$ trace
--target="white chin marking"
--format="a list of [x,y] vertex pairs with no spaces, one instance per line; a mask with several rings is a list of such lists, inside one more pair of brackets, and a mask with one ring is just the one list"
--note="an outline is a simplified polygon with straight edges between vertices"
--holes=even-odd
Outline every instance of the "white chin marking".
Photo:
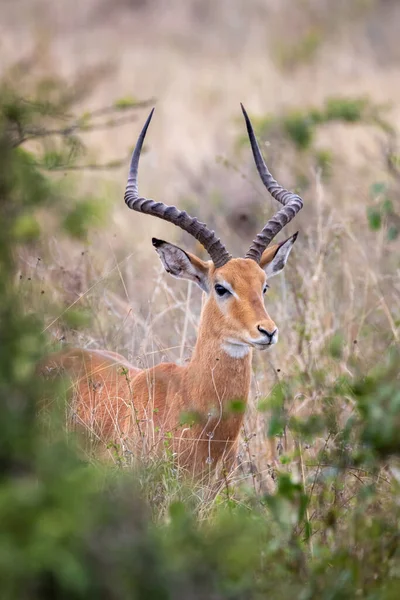
[[250,353],[250,347],[246,345],[229,343],[230,342],[224,342],[221,347],[223,351],[227,353],[230,357],[238,359],[243,358]]

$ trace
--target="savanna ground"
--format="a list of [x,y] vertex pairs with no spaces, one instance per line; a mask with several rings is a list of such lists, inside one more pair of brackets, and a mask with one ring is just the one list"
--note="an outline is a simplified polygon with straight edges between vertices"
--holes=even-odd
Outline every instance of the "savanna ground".
[[[1,261],[1,397],[0,572],[6,598],[254,598],[397,598],[400,588],[399,533],[400,393],[398,389],[400,173],[398,135],[400,130],[399,7],[396,1],[253,0],[245,2],[92,0],[71,8],[70,3],[21,0],[1,5]],[[115,350],[142,368],[163,361],[186,361],[194,345],[202,300],[200,292],[165,275],[150,244],[153,234],[204,256],[203,249],[174,226],[128,211],[122,200],[130,151],[151,104],[157,106],[139,171],[142,194],[186,209],[212,227],[235,254],[241,255],[276,207],[260,184],[252,162],[239,107],[241,100],[252,116],[269,167],[281,183],[303,195],[306,206],[284,234],[301,231],[284,274],[273,280],[266,300],[268,311],[280,328],[280,340],[273,352],[255,355],[252,391],[241,441],[240,465],[215,499],[181,479],[167,453],[164,460],[149,460],[135,473],[116,447],[113,465],[104,468],[90,448],[76,450],[74,438],[64,434],[64,407],[55,416],[40,404],[45,383],[35,378],[34,366],[42,355],[65,344]]]

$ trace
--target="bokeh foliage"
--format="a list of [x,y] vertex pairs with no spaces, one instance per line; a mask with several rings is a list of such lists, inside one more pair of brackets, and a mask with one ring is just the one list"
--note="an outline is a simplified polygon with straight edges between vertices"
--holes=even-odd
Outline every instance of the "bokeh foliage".
[[[63,406],[54,400],[63,397],[62,384],[56,387],[37,375],[37,364],[47,348],[40,317],[27,313],[15,284],[17,250],[41,233],[36,214],[44,205],[58,216],[60,189],[57,182],[49,178],[40,159],[15,143],[15,132],[9,121],[32,128],[37,112],[20,113],[21,99],[4,92],[0,98],[0,594],[6,600],[40,598],[250,599],[259,598],[343,599],[347,598],[396,599],[400,590],[399,513],[400,472],[398,351],[394,345],[371,372],[355,358],[352,376],[335,375],[335,363],[342,358],[342,340],[332,338],[324,357],[326,369],[295,373],[277,384],[269,398],[260,401],[260,409],[271,409],[270,436],[283,436],[289,427],[295,439],[293,455],[281,452],[274,493],[257,493],[245,486],[232,489],[228,483],[216,499],[205,507],[204,492],[184,483],[174,469],[151,465],[134,473],[83,461],[76,441],[65,433],[61,419]],[[322,409],[311,417],[293,419],[288,408],[293,396],[309,393],[320,393]],[[86,210],[75,214],[73,223],[62,215],[57,225],[65,236],[88,229]],[[317,438],[323,440],[311,478],[303,477],[304,449]],[[54,399],[50,407],[42,402],[44,397]],[[57,114],[54,104],[47,108]]]
[[[362,126],[372,128],[383,136],[388,173],[395,184],[399,181],[399,159],[397,151],[397,134],[388,117],[388,106],[376,104],[367,97],[330,96],[320,107],[312,106],[306,109],[288,109],[279,114],[268,115],[253,119],[259,138],[285,144],[294,152],[297,178],[296,185],[305,190],[311,184],[308,172],[311,168],[320,175],[322,180],[326,182],[331,178],[333,168],[338,158],[334,148],[320,145],[316,140],[318,132],[332,124],[340,124],[350,126]],[[391,241],[397,238],[399,230],[399,209],[397,201],[397,187],[389,186],[387,182],[377,181],[370,186],[370,203],[366,210],[366,217],[371,230],[377,231],[385,227],[387,240]],[[242,135],[239,139],[240,144],[248,143],[246,137]]]

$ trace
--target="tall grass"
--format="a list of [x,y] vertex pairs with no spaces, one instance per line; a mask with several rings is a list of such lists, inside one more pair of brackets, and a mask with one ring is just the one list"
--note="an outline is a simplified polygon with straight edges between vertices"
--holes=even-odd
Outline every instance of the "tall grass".
[[[44,53],[28,67],[23,63],[6,75],[1,88],[0,235],[0,578],[4,598],[288,598],[396,598],[399,590],[399,415],[398,366],[399,312],[398,165],[397,154],[398,106],[381,107],[397,86],[390,65],[397,50],[389,34],[385,40],[385,65],[377,70],[379,30],[371,33],[377,9],[388,21],[397,12],[394,3],[339,3],[332,28],[330,3],[253,3],[235,17],[231,7],[221,2],[211,19],[211,3],[199,8],[193,2],[174,12],[126,6],[111,14],[120,26],[105,33],[107,52],[118,52],[118,68],[89,77],[78,87],[48,77],[53,61],[42,63]],[[70,424],[73,407],[68,381],[56,386],[34,374],[41,355],[66,344],[117,351],[142,369],[164,361],[185,362],[194,347],[202,302],[200,292],[163,274],[149,243],[153,233],[201,254],[202,249],[167,225],[137,214],[126,214],[121,198],[126,172],[115,161],[127,162],[128,152],[146,112],[131,95],[133,86],[160,101],[141,164],[142,193],[187,208],[216,228],[228,247],[243,253],[274,207],[259,185],[247,147],[240,144],[243,127],[235,107],[243,99],[259,120],[258,132],[268,164],[286,186],[300,189],[306,206],[288,233],[301,231],[285,272],[274,280],[266,299],[268,311],[280,328],[280,340],[274,352],[254,356],[252,389],[236,466],[216,491],[209,481],[191,482],[179,471],[167,445],[162,456],[145,451],[138,462],[117,441],[108,447],[108,464],[97,456],[102,441]],[[130,116],[138,121],[118,129],[105,120],[102,131],[87,131],[98,106],[107,106],[115,118]],[[360,97],[385,120],[346,119],[343,110],[358,106]],[[67,14],[64,32],[53,43],[63,49],[62,68],[73,65]],[[79,46],[89,31],[74,26],[74,42]],[[335,95],[335,119],[315,119],[326,113]],[[97,22],[90,14],[90,35],[98,36],[102,17]],[[215,30],[226,42],[217,53]],[[51,128],[64,131],[59,136],[42,135]],[[34,139],[22,140],[20,131],[29,131]],[[148,35],[155,29],[158,36],[151,45]],[[268,53],[277,37],[281,45]]]

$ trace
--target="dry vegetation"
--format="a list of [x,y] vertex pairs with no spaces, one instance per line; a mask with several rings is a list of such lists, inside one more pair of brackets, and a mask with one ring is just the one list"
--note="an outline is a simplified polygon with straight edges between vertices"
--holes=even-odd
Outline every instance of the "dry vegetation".
[[[244,130],[239,107],[241,100],[255,119],[270,169],[285,186],[299,189],[306,205],[287,235],[299,229],[300,236],[284,274],[274,279],[266,300],[269,313],[281,329],[279,343],[272,353],[255,356],[252,392],[241,442],[240,465],[232,476],[230,495],[240,504],[250,488],[258,495],[274,489],[277,472],[289,472],[312,495],[322,494],[307,513],[306,522],[328,523],[331,508],[349,509],[359,489],[374,482],[381,488],[380,508],[392,483],[387,461],[373,474],[353,466],[335,484],[335,489],[325,488],[332,457],[346,454],[343,432],[356,412],[356,401],[346,385],[364,376],[400,338],[400,236],[388,241],[388,231],[398,228],[400,177],[396,132],[400,130],[400,83],[398,34],[400,7],[396,1],[360,0],[331,2],[327,0],[248,0],[244,2],[200,0],[91,0],[73,7],[64,0],[4,1],[0,10],[1,72],[6,79],[23,72],[22,93],[47,76],[85,83],[73,104],[74,115],[111,105],[120,98],[154,99],[157,108],[141,164],[140,186],[146,196],[185,207],[212,226],[236,254],[242,253],[273,209],[273,202],[263,191],[254,170],[248,146],[240,143]],[[17,284],[27,309],[41,316],[52,347],[65,343],[120,352],[139,367],[188,358],[195,341],[201,306],[200,292],[165,275],[150,244],[153,235],[178,243],[202,256],[202,249],[174,227],[127,210],[122,199],[129,153],[147,113],[147,107],[133,112],[134,123],[82,133],[88,151],[76,165],[123,159],[123,166],[105,170],[60,171],[52,175],[62,190],[64,204],[70,203],[78,189],[80,198],[93,195],[105,208],[83,242],[60,235],[51,216],[44,211],[38,215],[47,232],[40,239],[19,251]],[[382,120],[366,118],[328,120],[317,125],[312,142],[302,148],[278,126],[288,115],[309,114],[312,108],[321,109],[331,97],[350,99],[364,97]],[[183,491],[164,476],[164,488],[147,483],[154,476],[142,473],[142,484],[162,521],[168,504]],[[303,431],[307,417],[321,415],[331,426]],[[28,71],[9,71],[11,65],[34,55]],[[28,148],[35,151],[43,149],[35,140]],[[235,491],[235,484],[245,482],[244,492]],[[332,544],[329,530],[321,542]],[[209,513],[200,502],[202,517]],[[383,225],[375,224],[376,212]]]
[[[277,114],[319,106],[330,96],[369,96],[374,103],[390,103],[389,120],[396,129],[399,108],[393,97],[396,86],[390,54],[397,51],[395,38],[386,64],[378,67],[380,47],[372,24],[376,6],[356,2],[351,10],[342,2],[332,23],[329,3],[255,2],[233,8],[230,3],[156,3],[120,3],[112,8],[105,2],[92,2],[69,15],[60,1],[55,6],[37,2],[45,20],[17,21],[11,5],[6,13],[4,48],[14,48],[24,29],[24,53],[36,48],[35,77],[59,74],[75,78],[95,64],[94,87],[79,103],[87,110],[111,105],[116,99],[133,96],[139,99],[156,98],[157,112],[147,143],[148,152],[141,164],[141,184],[144,194],[186,207],[209,223],[239,255],[274,208],[272,200],[264,193],[254,171],[248,147],[236,146],[244,131],[238,103],[242,99],[254,115]],[[289,230],[300,229],[301,235],[287,271],[273,285],[267,299],[268,309],[282,332],[275,352],[255,358],[254,396],[265,398],[278,379],[321,366],[321,353],[334,333],[343,336],[344,356],[338,368],[345,372],[354,353],[371,364],[397,334],[397,242],[386,245],[384,232],[370,232],[365,212],[372,203],[370,185],[382,181],[397,190],[386,165],[387,137],[374,127],[361,124],[331,123],[318,129],[315,146],[329,150],[332,176],[324,181],[316,163],[277,135],[264,150],[271,168],[288,187],[298,185],[305,199],[305,209]],[[89,244],[73,244],[53,235],[36,250],[21,257],[22,285],[29,301],[43,314],[52,338],[88,348],[104,347],[120,352],[141,367],[167,360],[178,361],[188,357],[194,344],[201,303],[200,293],[166,277],[150,244],[152,234],[161,236],[201,253],[202,249],[172,226],[135,214],[127,214],[122,199],[128,160],[118,169],[77,176],[72,172],[63,173],[74,185],[97,193],[109,212],[100,230],[90,232]],[[138,124],[87,133],[85,139],[94,163],[127,157],[146,111],[138,111]],[[266,470],[265,420],[256,410],[256,399],[252,399],[247,430],[257,434],[251,441],[251,453],[260,471]],[[320,41],[312,55],[282,63],[277,54],[300,45],[311,30],[318,33]],[[290,403],[291,414],[318,406],[318,395],[311,390]],[[91,326],[79,331],[68,326],[68,311],[84,308]],[[62,314],[46,316],[48,298],[62,305]],[[384,3],[388,22],[399,14],[395,3]],[[9,61],[19,58],[9,52]]]

